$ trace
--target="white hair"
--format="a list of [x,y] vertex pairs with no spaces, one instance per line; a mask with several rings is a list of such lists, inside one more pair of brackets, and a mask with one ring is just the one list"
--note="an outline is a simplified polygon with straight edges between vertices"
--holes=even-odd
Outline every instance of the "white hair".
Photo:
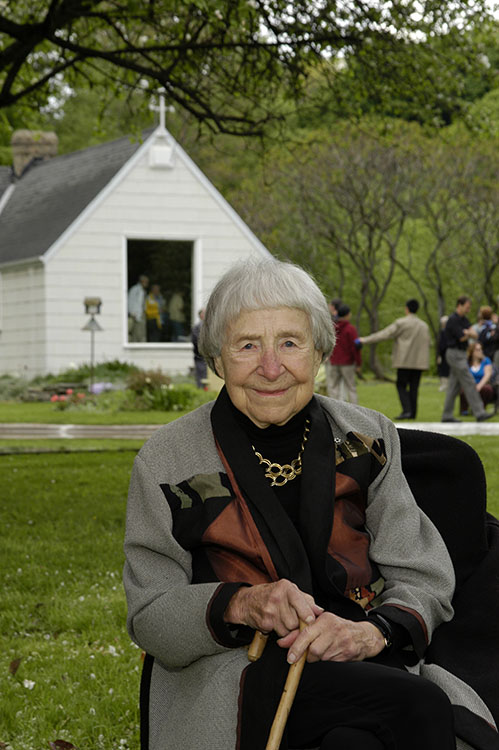
[[323,353],[323,360],[329,356],[334,347],[336,338],[335,329],[326,300],[313,278],[299,266],[272,258],[260,260],[250,258],[234,265],[221,277],[212,292],[206,307],[204,320],[199,339],[199,350],[214,371],[214,359],[220,355],[225,338],[228,324],[238,318],[242,311],[249,311],[285,307],[297,309],[306,313],[309,317],[315,349]]

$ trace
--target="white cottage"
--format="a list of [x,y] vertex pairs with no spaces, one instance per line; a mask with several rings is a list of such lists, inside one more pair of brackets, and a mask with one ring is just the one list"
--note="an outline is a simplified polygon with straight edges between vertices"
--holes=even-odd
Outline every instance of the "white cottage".
[[[96,318],[102,330],[95,334],[95,362],[121,360],[146,368],[160,368],[167,372],[187,372],[193,361],[189,330],[218,277],[232,262],[253,255],[268,255],[268,251],[168,132],[162,124],[138,143],[125,138],[74,153],[46,158],[43,137],[30,146],[41,149],[38,156],[29,153],[14,169],[0,166],[0,372],[30,376],[63,370],[90,360],[90,338],[87,330],[82,330],[90,317],[85,313],[84,298],[95,297],[102,299],[100,314]],[[163,319],[160,341],[129,341],[127,317],[127,293],[142,274],[159,285],[167,307],[174,297],[184,307],[183,329],[175,335],[167,315]],[[17,148],[23,150],[26,131],[19,131]]]

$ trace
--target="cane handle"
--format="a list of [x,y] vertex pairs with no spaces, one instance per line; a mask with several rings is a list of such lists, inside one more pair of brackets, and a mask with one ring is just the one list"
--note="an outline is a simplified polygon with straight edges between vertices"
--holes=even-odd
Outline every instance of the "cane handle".
[[264,634],[257,630],[249,647],[248,652],[248,658],[252,663],[258,660],[262,654],[266,644],[268,638],[268,634]]

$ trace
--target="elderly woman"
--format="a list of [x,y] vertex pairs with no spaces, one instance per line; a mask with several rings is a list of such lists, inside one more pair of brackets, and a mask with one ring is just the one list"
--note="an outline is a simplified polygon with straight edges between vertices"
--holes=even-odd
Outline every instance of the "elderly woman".
[[[128,628],[133,640],[150,655],[143,679],[143,747],[156,750],[263,750],[289,665],[308,653],[282,747],[345,750],[450,750],[456,746],[450,700],[440,688],[416,673],[434,628],[452,618],[453,567],[438,530],[418,508],[401,470],[398,435],[391,421],[372,410],[314,395],[314,379],[320,364],[332,351],[335,336],[327,303],[313,280],[300,268],[272,259],[235,266],[219,281],[208,302],[199,345],[203,355],[226,384],[217,400],[159,429],[138,454],[131,479],[127,522],[125,584],[129,606]],[[271,634],[262,657],[252,664],[246,651],[256,629]]]

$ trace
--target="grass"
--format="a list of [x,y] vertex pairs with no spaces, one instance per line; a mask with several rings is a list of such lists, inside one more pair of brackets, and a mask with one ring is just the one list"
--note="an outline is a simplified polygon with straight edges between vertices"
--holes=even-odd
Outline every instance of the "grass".
[[68,453],[103,452],[119,452],[130,451],[137,452],[145,440],[133,439],[96,439],[78,438],[74,439],[54,438],[45,440],[35,439],[0,439],[0,455],[26,453]]
[[3,602],[0,610],[2,702],[0,740],[13,750],[39,750],[58,739],[71,743],[81,750],[125,750],[138,747],[138,687],[141,662],[140,651],[132,645],[125,629],[125,604],[121,581],[123,558],[122,549],[127,489],[134,451],[119,453],[102,453],[39,455],[5,455],[0,458],[3,491],[0,510],[3,538],[0,554]]
[[14,422],[27,423],[83,424],[163,424],[177,418],[186,412],[146,411],[90,411],[75,409],[60,410],[50,402],[33,402],[28,403],[13,401],[0,402],[0,423],[9,423]]
[[497,459],[499,451],[499,436],[487,436],[474,435],[460,438],[470,445],[478,454],[483,464],[485,471],[487,483],[487,510],[499,519],[499,463]]

